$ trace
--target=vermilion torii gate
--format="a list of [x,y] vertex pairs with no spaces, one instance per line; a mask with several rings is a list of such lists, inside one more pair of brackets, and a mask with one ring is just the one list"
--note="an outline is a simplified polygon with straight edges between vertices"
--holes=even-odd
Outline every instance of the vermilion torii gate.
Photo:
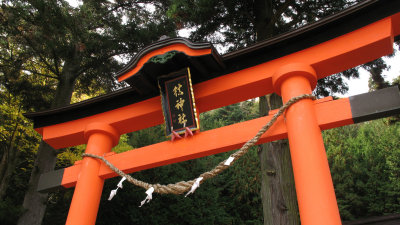
[[[271,115],[196,134],[192,137],[172,142],[168,141],[118,154],[111,153],[111,148],[117,144],[120,135],[164,123],[156,77],[187,67],[191,68],[195,100],[199,113],[227,105],[275,92],[282,95],[283,101],[302,94],[310,94],[316,85],[317,80],[391,53],[394,39],[400,35],[400,2],[387,0],[375,1],[370,0],[331,17],[295,31],[223,56],[218,55],[212,45],[207,43],[194,43],[182,38],[161,40],[143,49],[118,75],[118,80],[128,82],[132,87],[62,108],[25,115],[34,120],[35,128],[47,143],[56,149],[83,144],[88,144],[85,152],[103,156],[121,170],[128,173],[236,149],[252,137],[263,124],[270,120]],[[301,220],[303,224],[341,224],[340,218],[321,133],[322,130],[386,116],[400,112],[400,96],[397,87],[372,93],[336,100],[326,98],[313,101],[309,99],[301,100],[288,109],[284,118],[280,117],[273,127],[262,136],[259,143],[288,138],[290,146]],[[39,186],[39,192],[62,186],[66,188],[76,186],[66,224],[95,224],[104,179],[118,176],[98,160],[86,157],[71,167],[43,174]]]

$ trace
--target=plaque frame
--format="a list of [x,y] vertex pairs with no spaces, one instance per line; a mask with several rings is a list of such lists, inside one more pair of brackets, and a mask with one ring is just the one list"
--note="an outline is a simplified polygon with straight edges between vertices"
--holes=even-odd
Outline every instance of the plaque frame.
[[[165,135],[169,137],[172,135],[172,130],[178,134],[182,134],[186,132],[186,127],[190,129],[192,132],[200,129],[199,122],[192,84],[190,68],[188,67],[181,70],[158,77],[158,84],[160,91],[162,109],[165,123]],[[171,87],[178,88],[180,92],[174,94],[174,89]],[[181,121],[183,115],[184,115],[186,122]],[[183,104],[177,106],[179,102]]]

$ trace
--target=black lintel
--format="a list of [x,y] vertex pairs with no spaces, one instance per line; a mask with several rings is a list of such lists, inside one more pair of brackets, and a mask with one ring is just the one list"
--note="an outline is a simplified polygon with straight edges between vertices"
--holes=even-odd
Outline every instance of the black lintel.
[[62,187],[61,184],[63,178],[64,170],[65,169],[58,169],[60,170],[56,170],[41,174],[38,185],[37,191],[40,192],[44,193],[50,191],[58,189]]
[[352,115],[354,123],[357,123],[376,119],[395,115],[400,113],[400,95],[399,88],[396,86],[382,89],[376,91],[349,97],[351,107]]

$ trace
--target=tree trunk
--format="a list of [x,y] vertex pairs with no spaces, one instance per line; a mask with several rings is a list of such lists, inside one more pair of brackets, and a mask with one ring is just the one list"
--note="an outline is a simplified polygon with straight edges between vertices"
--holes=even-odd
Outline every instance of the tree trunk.
[[2,162],[3,164],[3,159],[5,160],[6,164],[4,173],[0,180],[0,200],[4,200],[9,183],[11,177],[15,169],[20,152],[19,150],[14,147],[18,146],[18,143],[13,143],[13,144],[9,150],[9,155],[8,157],[3,155],[1,164]]
[[[4,149],[3,155],[2,155],[0,163],[0,181],[2,181],[6,173],[7,167],[8,157],[9,159],[8,154],[8,149]],[[2,200],[2,197],[0,193],[0,200]],[[0,192],[1,194],[1,189]]]
[[[270,143],[267,143],[259,146],[259,154],[262,174],[261,181],[261,194],[263,207],[264,225],[296,225],[300,224],[295,187],[289,147],[287,140],[281,140]],[[254,0],[254,6],[255,22],[254,26],[257,34],[257,42],[273,36],[275,22],[274,21],[274,13],[272,9],[272,0]],[[282,101],[280,97],[274,94],[268,96],[268,102],[265,96],[260,97],[259,108],[260,106],[260,116],[266,116],[269,110],[277,108],[282,105]]]
[[9,139],[8,145],[4,151],[0,164],[0,200],[3,200],[7,190],[10,179],[11,176],[14,171],[19,153],[17,146],[19,141],[16,141],[17,139],[18,128],[20,124],[21,123],[17,120],[14,128]]
[[[261,185],[261,194],[263,207],[264,225],[274,225],[278,224],[285,225],[296,225],[300,224],[296,194],[289,147],[287,140],[281,140],[259,145],[259,154],[261,166],[261,172],[262,176]],[[275,94],[273,94],[268,96],[268,102],[266,96],[260,97],[260,115],[266,115],[269,109],[275,109],[282,105],[281,98]]]
[[273,36],[274,26],[273,22],[272,21],[273,14],[272,5],[272,1],[270,0],[255,0],[254,3],[254,16],[255,14],[254,26],[256,34],[256,40],[259,41],[266,39]]
[[37,192],[38,183],[41,174],[53,170],[56,162],[56,151],[50,146],[43,141],[42,141],[39,147],[36,158],[35,162],[30,178],[27,192],[25,194],[23,205],[24,211],[18,221],[18,225],[40,225],[42,221],[46,208],[48,193],[41,193]]
[[[23,205],[24,211],[18,221],[18,225],[40,225],[42,222],[46,208],[48,193],[40,193],[36,191],[41,173],[48,172],[54,170],[57,156],[57,151],[43,141],[42,141],[39,147],[34,165],[29,182],[28,189],[25,195]],[[64,68],[63,73],[56,90],[56,95],[53,101],[53,107],[58,107],[69,104],[70,102],[74,87],[76,77],[74,73],[75,69],[71,69],[67,62]]]
[[6,149],[3,154],[0,163],[0,198],[1,201],[2,199],[3,201],[7,186],[6,187],[4,183],[3,185],[4,178],[7,176],[8,158],[8,150]]

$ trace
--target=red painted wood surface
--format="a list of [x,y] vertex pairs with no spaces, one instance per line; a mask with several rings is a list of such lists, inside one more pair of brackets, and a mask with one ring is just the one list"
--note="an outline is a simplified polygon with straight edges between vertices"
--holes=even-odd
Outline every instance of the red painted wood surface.
[[[198,133],[192,137],[180,140],[174,142],[168,141],[151,145],[117,154],[112,153],[105,156],[106,159],[124,172],[129,173],[192,159],[228,151],[240,148],[243,144],[254,136],[262,126],[268,122],[272,117],[272,115],[263,117],[235,124],[211,130]],[[315,106],[319,127],[323,130],[346,125],[353,123],[350,105],[348,98],[341,99],[332,101],[330,97],[315,101]],[[282,115],[273,126],[263,135],[258,143],[262,143],[287,138],[287,130]],[[74,186],[76,182],[82,166],[80,160],[74,165],[65,169],[62,182],[62,186],[68,188]],[[104,179],[118,176],[113,172],[106,165],[102,164],[99,171],[99,176]]]
[[[315,70],[319,79],[386,55],[393,52],[393,36],[399,34],[400,29],[394,25],[399,26],[400,15],[396,14],[352,32],[315,46],[262,64],[194,85],[194,94],[196,98],[196,104],[200,113],[227,105],[268,94],[273,92],[272,81],[272,76],[277,69],[289,63],[302,63],[312,66]],[[114,127],[121,134],[143,129],[163,123],[160,98],[156,97],[151,99],[81,119],[36,129],[42,134],[45,141],[56,149],[65,147],[74,146],[85,143],[83,133],[86,126],[91,123],[101,121]],[[155,55],[163,52],[154,52]]]
[[[321,131],[318,123],[317,114],[322,116],[325,114],[316,113],[314,105],[311,99],[303,99],[296,103],[286,110],[286,126],[287,130],[294,177],[297,197],[299,209],[301,224],[314,225],[341,225],[341,220],[334,189]],[[317,77],[314,69],[308,65],[302,64],[287,64],[274,74],[273,80],[276,91],[281,93],[283,102],[287,102],[292,98],[304,94],[311,94],[317,83]]]
[[[84,225],[95,224],[103,187],[104,183],[104,179],[100,178],[97,174],[102,163],[94,158],[85,157],[82,161],[82,169],[78,177],[77,184],[75,188],[68,215],[66,225]],[[87,141],[87,145],[85,153],[100,155],[110,152],[113,147],[118,144],[119,136],[116,130],[107,124],[101,123],[93,123],[85,129],[85,134]]]
[[134,68],[128,72],[119,77],[118,80],[119,82],[123,81],[127,79],[136,73],[142,68],[145,63],[149,61],[152,57],[159,55],[162,55],[168,52],[173,51],[177,51],[184,52],[186,55],[191,56],[200,56],[208,54],[211,54],[211,49],[201,49],[203,50],[196,49],[192,49],[187,46],[184,44],[174,44],[156,50],[149,53],[142,57]]

